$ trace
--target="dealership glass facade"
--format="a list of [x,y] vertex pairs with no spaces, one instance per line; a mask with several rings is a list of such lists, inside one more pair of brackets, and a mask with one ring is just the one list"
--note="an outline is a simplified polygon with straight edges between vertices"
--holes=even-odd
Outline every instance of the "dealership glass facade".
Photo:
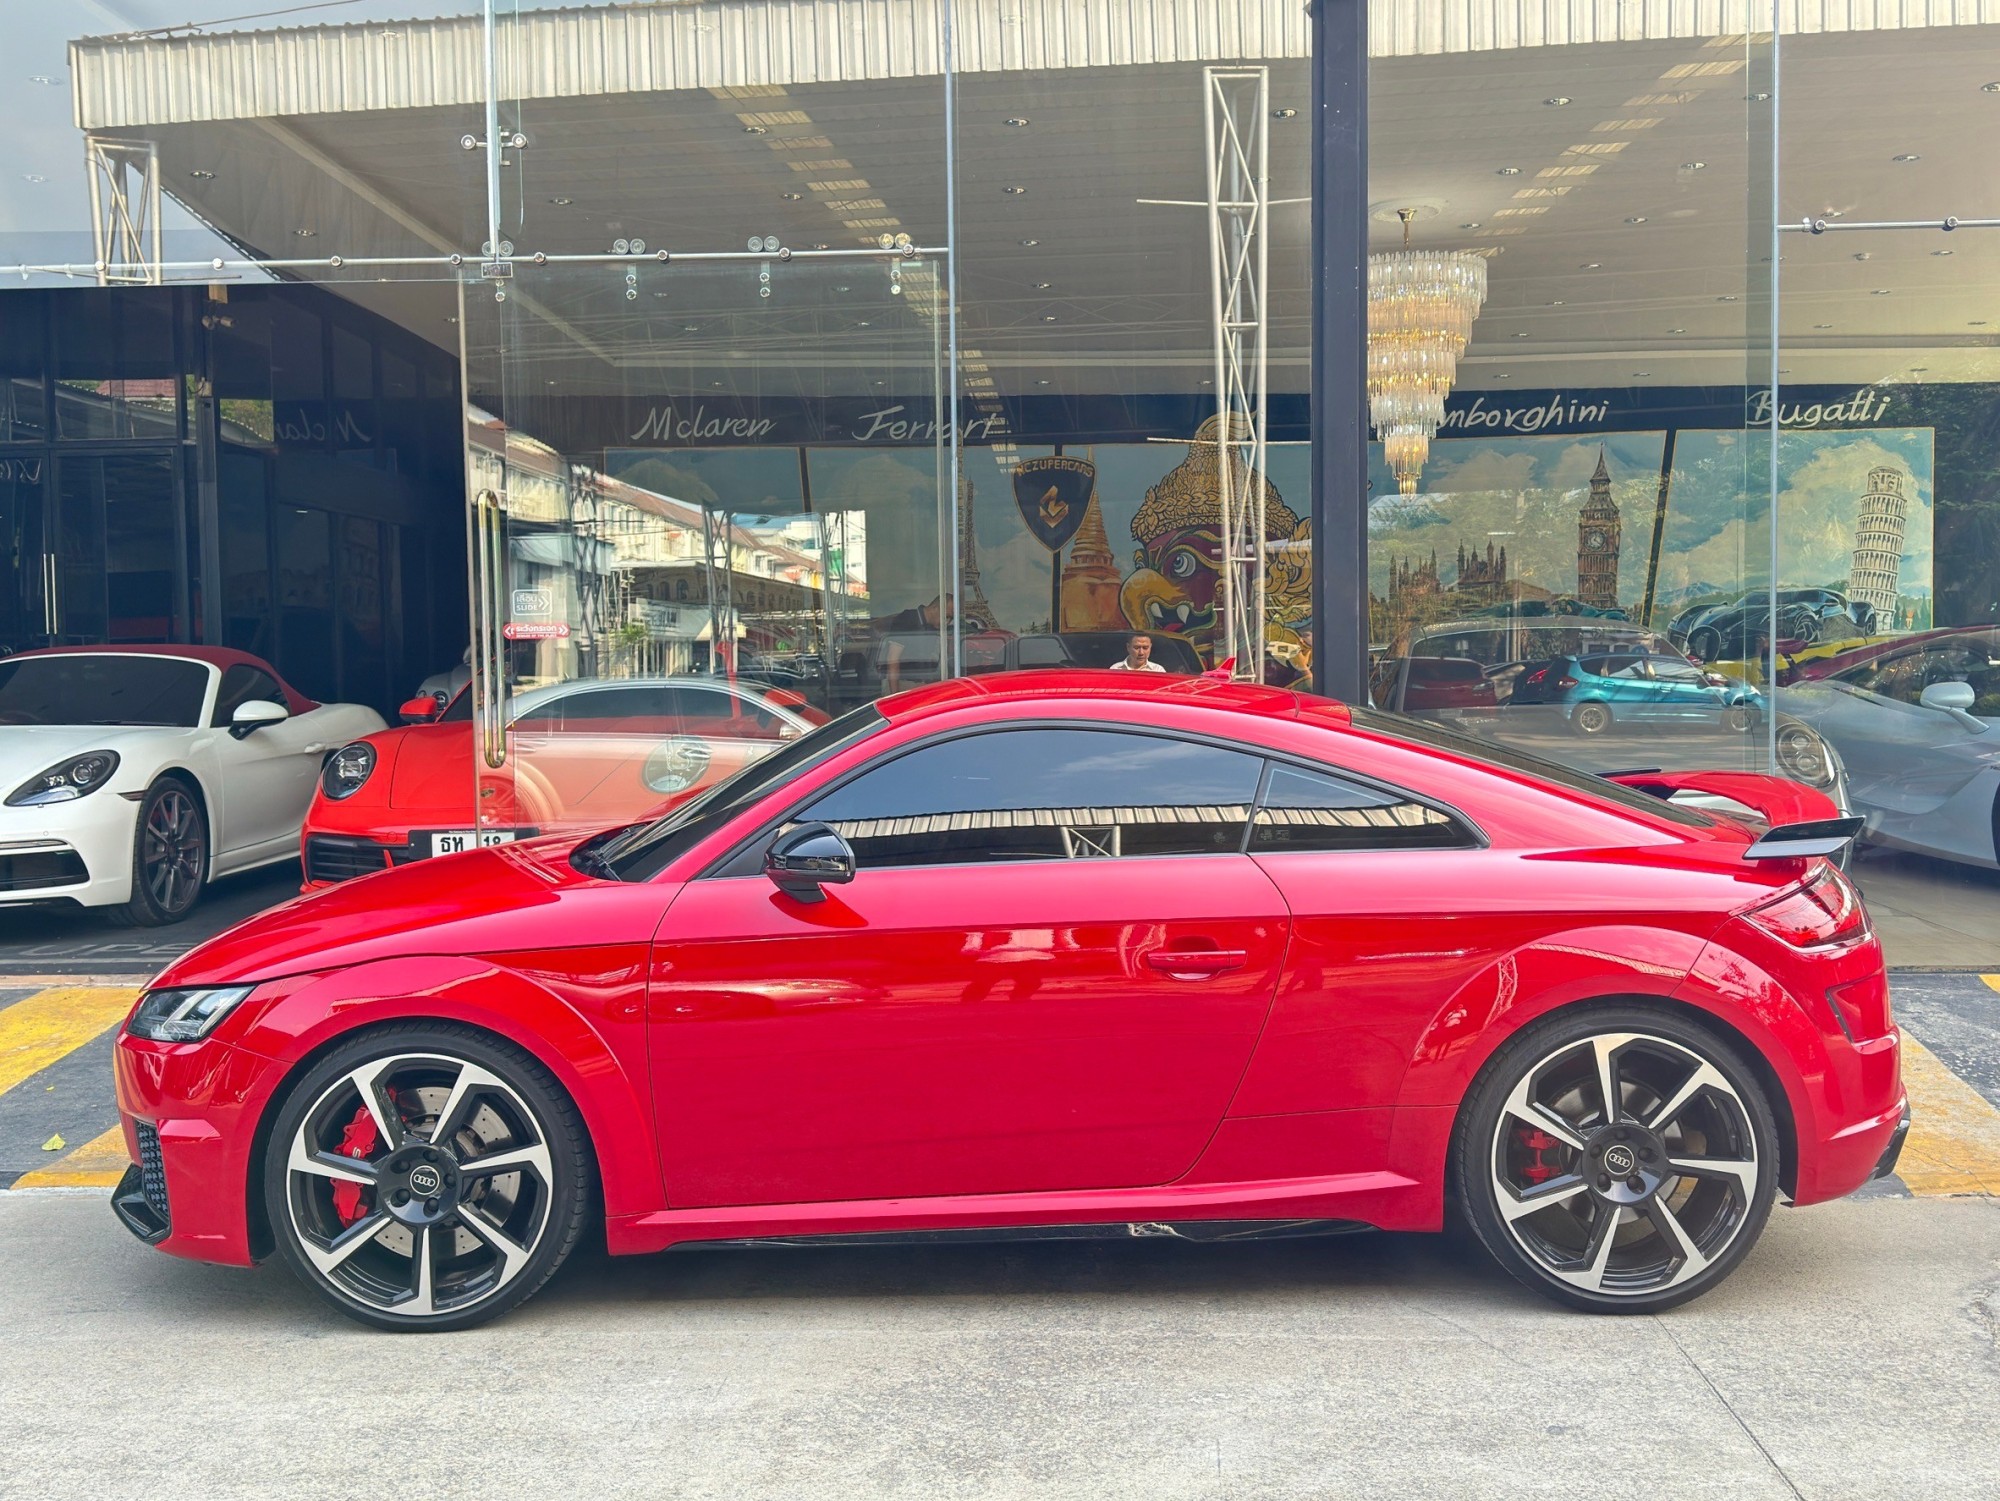
[[[1871,820],[1862,885],[1943,963],[1994,963],[2000,795],[2000,426],[1991,313],[2000,240],[1977,142],[2000,111],[2000,25],[1939,25],[1906,3],[1573,6],[1373,0],[1365,66],[1321,53],[1303,0],[748,0],[607,6],[352,3],[283,18],[185,26],[149,0],[123,0],[129,35],[75,39],[60,15],[9,18],[23,165],[0,189],[0,533],[15,565],[0,642],[214,638],[267,651],[307,689],[393,707],[426,676],[470,665],[485,816],[498,828],[550,823],[587,740],[515,711],[534,689],[707,677],[754,685],[807,718],[952,673],[1107,659],[1143,627],[1166,662],[1291,683],[1358,661],[1377,704],[1596,770],[1770,769],[1818,785]],[[1367,243],[1314,246],[1316,101],[1365,97]],[[676,791],[689,746],[782,737],[796,726],[698,725],[665,687],[642,723],[678,748],[647,785]],[[1366,556],[1329,573],[1332,450],[1366,445]],[[1315,329],[1322,360],[1366,365],[1376,409],[1310,425]],[[1336,298],[1318,270],[1365,254],[1373,296]]]

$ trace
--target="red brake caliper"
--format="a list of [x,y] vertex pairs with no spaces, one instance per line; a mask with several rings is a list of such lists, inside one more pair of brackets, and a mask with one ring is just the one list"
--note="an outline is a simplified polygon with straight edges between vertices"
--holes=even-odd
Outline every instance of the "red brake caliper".
[[1551,1149],[1562,1145],[1558,1139],[1534,1127],[1529,1127],[1517,1132],[1517,1142],[1531,1154],[1529,1162],[1522,1168],[1522,1174],[1533,1184],[1539,1184],[1556,1175],[1560,1170],[1557,1165],[1548,1161],[1545,1154]]
[[[374,1154],[380,1144],[378,1131],[371,1113],[363,1105],[346,1126],[337,1153],[359,1160],[365,1160]],[[366,1185],[344,1180],[334,1182],[332,1193],[334,1208],[343,1226],[352,1225],[362,1218],[367,1209],[363,1197],[370,1192]]]

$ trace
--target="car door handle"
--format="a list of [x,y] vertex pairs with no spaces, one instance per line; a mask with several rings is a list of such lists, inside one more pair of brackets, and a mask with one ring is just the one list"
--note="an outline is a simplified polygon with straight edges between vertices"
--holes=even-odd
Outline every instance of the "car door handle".
[[321,755],[327,750],[327,745],[321,741],[303,746],[300,755]]
[[1145,960],[1151,967],[1178,979],[1197,979],[1208,978],[1243,967],[1248,961],[1248,952],[1241,950],[1162,950],[1149,951]]

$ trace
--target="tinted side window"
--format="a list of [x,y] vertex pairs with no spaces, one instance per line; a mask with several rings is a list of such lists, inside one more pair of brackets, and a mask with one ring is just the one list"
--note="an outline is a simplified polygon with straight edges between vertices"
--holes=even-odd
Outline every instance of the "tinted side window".
[[726,688],[697,685],[680,685],[674,691],[674,700],[681,733],[722,738],[779,739],[785,722],[767,708],[748,699],[735,697]]
[[1225,748],[1139,734],[1092,730],[1024,729],[969,736],[931,745],[883,763],[803,810],[800,820],[829,822],[853,844],[862,867],[1215,853],[1239,850],[1261,771],[1260,758]]
[[1399,848],[1465,848],[1477,844],[1472,832],[1452,816],[1397,793],[1355,784],[1333,775],[1274,764],[1253,825],[1250,848],[1253,853]]
[[223,727],[231,723],[234,710],[243,703],[255,700],[262,700],[284,705],[286,701],[281,687],[271,675],[246,664],[237,664],[226,669],[222,676],[217,703],[211,722],[212,726]]

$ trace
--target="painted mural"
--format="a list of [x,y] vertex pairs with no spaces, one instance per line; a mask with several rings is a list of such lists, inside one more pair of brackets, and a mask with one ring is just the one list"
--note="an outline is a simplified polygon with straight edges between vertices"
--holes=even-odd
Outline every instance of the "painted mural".
[[[1429,627],[1463,620],[1557,616],[1621,620],[1667,630],[1702,606],[1725,603],[1770,585],[1769,438],[1756,430],[1684,431],[1444,439],[1435,443],[1419,494],[1400,496],[1377,447],[1371,450],[1370,576],[1371,642],[1389,655],[1404,655]],[[1780,523],[1779,590],[1830,590],[1858,606],[1840,629],[1919,629],[1930,625],[1932,568],[1932,434],[1928,428],[1785,431],[1778,452]]]
[[[972,516],[971,555],[998,628],[1013,633],[1142,630],[1188,642],[1204,662],[1213,664],[1222,634],[1217,599],[1222,567],[1219,420],[1211,417],[1187,440],[1065,447],[1059,469],[1053,448],[971,448],[963,455]],[[1279,662],[1303,663],[1308,655],[1310,528],[1304,516],[1310,450],[1302,445],[1271,445],[1261,472],[1239,464],[1237,486],[1260,509],[1267,547],[1267,637]],[[1051,548],[1055,526],[1071,524],[1068,541]],[[1045,516],[1035,509],[1046,503],[1066,509]]]

